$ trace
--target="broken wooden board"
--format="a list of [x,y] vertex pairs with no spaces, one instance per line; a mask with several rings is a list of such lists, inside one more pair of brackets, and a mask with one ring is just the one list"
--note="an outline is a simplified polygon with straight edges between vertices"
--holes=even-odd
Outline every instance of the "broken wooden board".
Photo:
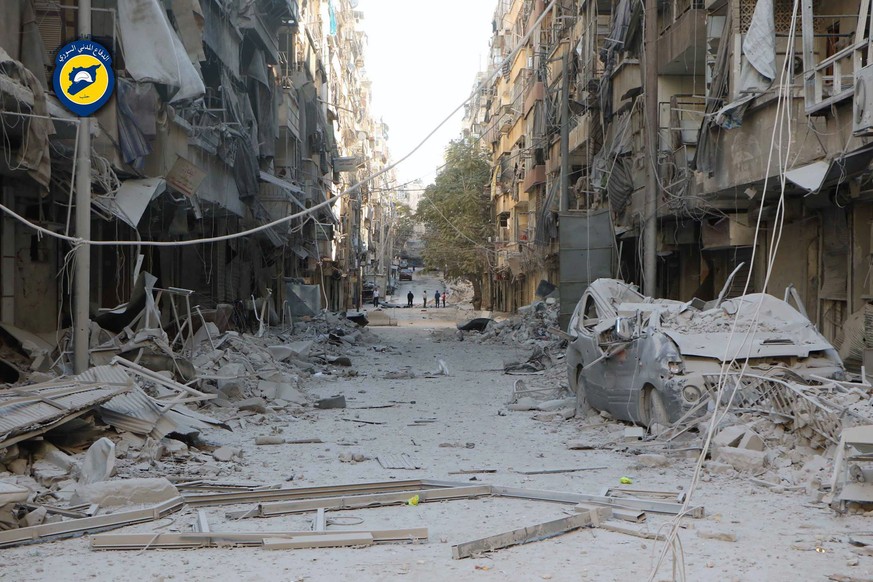
[[321,508],[329,510],[357,509],[407,503],[412,498],[417,496],[420,503],[486,496],[491,494],[491,486],[485,485],[440,489],[426,489],[414,491],[406,491],[368,495],[356,495],[339,497],[302,500],[265,504],[261,504],[256,508],[239,512],[228,512],[227,517],[233,519],[241,519],[253,517],[270,517],[287,514],[308,512]]
[[704,518],[705,512],[703,506],[693,506],[685,509],[683,504],[656,500],[627,497],[615,497],[599,495],[571,493],[557,491],[537,490],[492,486],[492,495],[572,504],[589,503],[625,509],[637,509],[650,512],[676,515],[681,514],[696,518]]
[[414,491],[429,488],[454,487],[459,484],[444,485],[440,484],[432,485],[428,482],[420,480],[400,480],[394,481],[312,487],[303,487],[254,491],[234,491],[202,494],[184,494],[185,501],[191,506],[198,507],[291,500],[298,499],[307,499],[326,498],[344,495],[353,495],[407,490]]
[[601,470],[609,468],[601,465],[597,467],[583,467],[577,468],[555,469],[532,470],[524,471],[512,471],[518,474],[525,475],[534,475],[557,474],[570,473],[593,470]]
[[263,543],[264,549],[272,550],[317,548],[336,547],[359,546],[368,546],[374,543],[373,535],[369,532],[350,533],[340,532],[342,533],[333,532],[325,535],[317,535],[301,536],[289,539],[275,538],[264,538]]
[[584,527],[592,526],[594,521],[590,513],[581,513],[574,515],[543,523],[459,544],[452,546],[452,559],[463,559],[487,552],[512,546],[525,544],[550,538]]
[[157,520],[182,508],[185,504],[180,496],[155,506],[137,510],[123,511],[112,514],[76,519],[62,522],[50,523],[4,531],[0,532],[0,547],[6,547],[21,544],[48,541],[89,533],[108,530],[134,524]]
[[383,469],[399,469],[414,470],[422,468],[422,464],[405,453],[390,455],[378,455],[377,460]]
[[[113,534],[99,534],[91,537],[91,548],[97,550],[134,550],[214,547],[230,545],[260,547],[265,539],[291,539],[324,535],[332,535],[338,532],[288,531],[261,532],[223,532],[153,533]],[[370,534],[374,543],[388,543],[409,542],[428,539],[428,528],[409,528],[403,529],[342,532],[348,534]]]
[[599,528],[609,531],[629,535],[640,538],[660,541],[664,541],[668,538],[664,534],[642,530],[629,526],[611,522],[600,523]]

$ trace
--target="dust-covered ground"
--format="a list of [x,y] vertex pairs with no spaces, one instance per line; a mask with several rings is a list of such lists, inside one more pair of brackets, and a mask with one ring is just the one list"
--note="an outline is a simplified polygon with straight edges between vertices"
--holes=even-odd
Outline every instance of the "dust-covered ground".
[[[838,517],[811,492],[767,489],[753,483],[748,476],[724,469],[704,472],[693,501],[706,509],[704,519],[683,518],[676,543],[655,573],[654,566],[665,549],[664,542],[592,528],[470,559],[452,560],[452,544],[571,515],[573,506],[496,497],[327,513],[329,530],[428,527],[430,539],[418,544],[280,551],[249,548],[96,552],[90,549],[88,537],[1,550],[0,580],[351,580],[648,580],[732,581],[873,580],[873,559],[848,543],[848,535],[870,529],[868,516]],[[666,466],[646,467],[623,444],[624,424],[593,417],[564,420],[556,414],[509,411],[506,406],[518,377],[503,374],[503,362],[527,358],[529,347],[457,339],[455,323],[471,314],[454,308],[421,310],[420,292],[443,284],[415,274],[416,308],[387,310],[396,325],[373,328],[377,342],[349,348],[352,373],[312,376],[302,387],[313,398],[344,394],[348,408],[247,416],[227,419],[234,432],[215,429],[202,435],[207,443],[242,448],[242,458],[223,463],[220,481],[308,486],[411,479],[430,479],[598,494],[628,476],[636,488],[681,492],[689,487],[696,459],[672,453]],[[313,514],[262,519],[227,519],[226,514],[252,505],[207,508],[211,531],[310,530]],[[191,532],[197,510],[188,508],[165,519],[115,531],[122,532]],[[422,465],[418,470],[383,469],[376,457],[404,453]],[[670,531],[671,517],[649,513],[646,524],[623,524],[653,533]],[[322,439],[322,443],[255,446],[256,436],[280,435],[288,439]],[[560,372],[524,378],[531,389],[556,387],[565,380]],[[523,476],[522,471],[583,469],[565,473]],[[385,379],[406,370],[416,372],[417,378]],[[420,376],[439,369],[442,359],[450,375]],[[591,444],[592,450],[569,450],[570,442]],[[405,304],[406,285],[394,295]],[[492,473],[452,473],[488,469]]]

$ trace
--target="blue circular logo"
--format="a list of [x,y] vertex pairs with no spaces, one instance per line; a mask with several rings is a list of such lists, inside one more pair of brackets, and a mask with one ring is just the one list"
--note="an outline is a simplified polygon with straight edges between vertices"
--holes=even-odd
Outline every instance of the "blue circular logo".
[[57,53],[53,78],[53,84],[56,96],[64,106],[74,114],[81,117],[88,117],[102,107],[111,96],[115,85],[115,80],[111,65],[111,57],[109,51],[100,44],[90,40],[78,40],[63,46]]

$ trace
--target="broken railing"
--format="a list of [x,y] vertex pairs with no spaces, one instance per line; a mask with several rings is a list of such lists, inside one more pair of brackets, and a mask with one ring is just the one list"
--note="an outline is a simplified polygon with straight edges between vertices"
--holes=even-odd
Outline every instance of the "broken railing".
[[743,411],[758,411],[775,417],[783,422],[790,422],[793,430],[810,437],[815,433],[833,443],[839,442],[840,434],[845,426],[873,423],[873,416],[855,405],[868,398],[869,385],[835,380],[814,376],[808,380],[787,369],[778,371],[779,376],[750,373],[731,372],[704,376],[707,389],[711,396],[717,393],[719,388],[723,388],[721,403],[730,405],[730,410]]

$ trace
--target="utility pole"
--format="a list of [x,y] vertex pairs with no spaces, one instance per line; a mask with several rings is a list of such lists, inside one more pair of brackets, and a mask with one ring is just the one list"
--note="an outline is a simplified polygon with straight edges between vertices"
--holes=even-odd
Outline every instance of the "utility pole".
[[560,200],[559,209],[561,214],[568,210],[569,192],[569,59],[568,57],[570,48],[569,43],[562,58],[562,67],[563,71],[561,105],[561,120],[560,143],[561,155],[560,178]]
[[656,275],[657,263],[656,249],[657,243],[657,216],[658,184],[657,176],[658,162],[659,103],[658,94],[657,47],[658,27],[657,18],[658,14],[657,7],[658,0],[645,0],[644,58],[642,63],[645,74],[644,86],[645,94],[646,147],[649,160],[645,196],[643,234],[642,238],[643,252],[643,292],[651,297],[657,295],[657,279]]
[[[73,315],[74,333],[73,339],[74,355],[74,369],[77,374],[85,372],[89,366],[89,314],[90,292],[90,245],[82,242],[76,250],[75,259]],[[91,117],[80,118],[78,135],[76,167],[76,196],[75,231],[76,237],[82,240],[90,240],[91,176],[91,134]],[[83,39],[91,36],[91,0],[78,0],[78,36]]]

